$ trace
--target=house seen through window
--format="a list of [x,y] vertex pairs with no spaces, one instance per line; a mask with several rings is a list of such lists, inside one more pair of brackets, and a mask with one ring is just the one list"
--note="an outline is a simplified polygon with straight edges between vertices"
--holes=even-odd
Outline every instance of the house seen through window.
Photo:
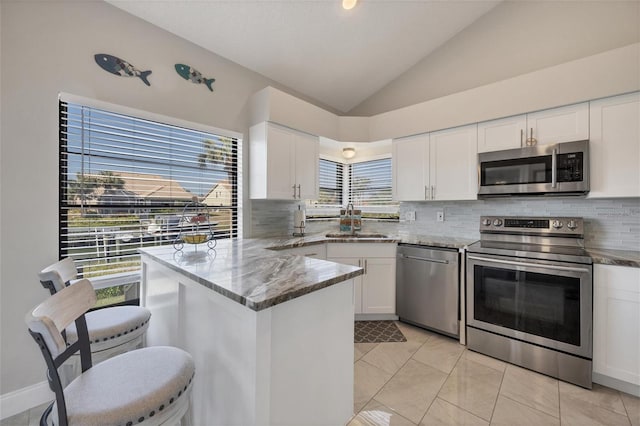
[[214,224],[214,238],[233,238],[238,234],[238,139],[125,115],[67,102],[60,102],[60,210],[59,249],[61,258],[71,256],[75,261],[81,277],[90,278],[98,290],[99,304],[137,303],[140,262],[137,248],[173,243],[180,230],[183,207],[195,198],[210,207],[209,223]]

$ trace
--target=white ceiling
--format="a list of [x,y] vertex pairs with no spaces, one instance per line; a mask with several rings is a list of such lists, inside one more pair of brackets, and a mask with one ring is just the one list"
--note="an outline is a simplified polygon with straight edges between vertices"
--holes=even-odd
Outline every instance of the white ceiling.
[[341,0],[169,0],[151,1],[107,0],[111,4],[307,96],[342,112],[347,112],[385,86],[499,3],[499,1],[477,0],[362,0],[350,12],[341,8]]

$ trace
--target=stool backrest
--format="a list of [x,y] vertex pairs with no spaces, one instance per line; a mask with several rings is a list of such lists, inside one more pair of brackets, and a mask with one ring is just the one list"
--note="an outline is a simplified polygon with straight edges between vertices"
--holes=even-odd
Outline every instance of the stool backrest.
[[[26,315],[25,319],[31,335],[39,346],[48,368],[47,376],[51,390],[55,393],[58,410],[58,424],[64,426],[68,423],[63,389],[57,369],[72,355],[80,351],[81,368],[83,372],[91,368],[91,356],[89,340],[84,313],[95,305],[96,301],[95,291],[89,280],[83,279],[70,286],[64,288],[48,298]],[[67,345],[62,333],[74,320],[76,325],[78,339],[72,345]]]
[[51,292],[52,295],[66,287],[72,279],[76,279],[77,275],[77,270],[74,262],[72,258],[68,257],[53,264],[42,270],[39,274],[39,279],[42,285]]

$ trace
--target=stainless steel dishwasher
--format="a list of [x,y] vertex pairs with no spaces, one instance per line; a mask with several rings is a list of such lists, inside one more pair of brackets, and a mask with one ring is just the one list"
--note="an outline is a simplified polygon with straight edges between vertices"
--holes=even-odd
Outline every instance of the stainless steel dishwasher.
[[400,244],[397,251],[396,294],[397,312],[400,320],[427,328],[452,336],[459,336],[459,254],[457,250],[405,244]]

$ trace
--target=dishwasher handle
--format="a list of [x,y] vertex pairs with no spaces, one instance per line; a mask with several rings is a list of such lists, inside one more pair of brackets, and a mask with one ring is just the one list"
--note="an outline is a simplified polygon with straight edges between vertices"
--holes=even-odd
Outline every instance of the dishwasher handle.
[[427,258],[402,254],[398,254],[398,257],[403,258],[414,260],[425,261],[434,263],[445,264],[449,264],[448,260],[435,259],[431,258]]

